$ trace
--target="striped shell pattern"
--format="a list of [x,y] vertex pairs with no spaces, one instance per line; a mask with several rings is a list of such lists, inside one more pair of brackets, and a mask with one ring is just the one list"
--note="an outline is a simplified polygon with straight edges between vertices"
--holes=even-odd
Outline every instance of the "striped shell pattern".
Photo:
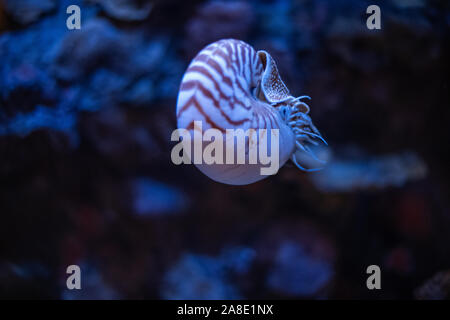
[[[290,158],[296,166],[305,171],[316,170],[303,168],[298,162],[298,153],[306,153],[318,160],[307,144],[315,144],[319,141],[325,142],[308,115],[310,107],[302,100],[311,98],[307,96],[293,97],[280,77],[274,59],[265,51],[256,51],[248,44],[239,40],[225,39],[213,43],[202,49],[191,62],[182,79],[177,102],[177,127],[194,131],[194,121],[201,121],[203,130],[214,127],[225,135],[226,129],[279,129],[279,165],[281,166]],[[214,180],[225,183],[238,185],[252,183],[266,177],[260,174],[259,165],[237,164],[195,164],[201,171]]]

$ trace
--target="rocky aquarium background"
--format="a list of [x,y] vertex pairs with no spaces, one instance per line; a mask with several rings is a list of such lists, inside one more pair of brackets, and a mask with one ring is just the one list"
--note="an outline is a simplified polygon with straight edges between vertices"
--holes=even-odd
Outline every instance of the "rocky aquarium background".
[[[129,299],[341,298],[434,299],[450,298],[450,230],[449,109],[450,5],[447,1],[417,0],[367,1],[334,0],[302,1],[216,1],[2,0],[0,4],[0,298]],[[309,94],[312,119],[329,143],[329,166],[318,173],[305,173],[288,164],[276,175],[249,186],[229,186],[213,182],[192,166],[174,166],[170,159],[170,133],[176,128],[175,109],[178,87],[187,64],[201,48],[217,39],[233,37],[271,53],[293,95]],[[66,290],[66,267],[71,264],[81,265],[83,290]],[[372,3],[381,6],[382,30],[373,31],[366,29],[366,7]],[[382,291],[366,289],[366,266],[378,264],[382,272]],[[73,3],[81,6],[81,30],[68,31],[66,8]]]

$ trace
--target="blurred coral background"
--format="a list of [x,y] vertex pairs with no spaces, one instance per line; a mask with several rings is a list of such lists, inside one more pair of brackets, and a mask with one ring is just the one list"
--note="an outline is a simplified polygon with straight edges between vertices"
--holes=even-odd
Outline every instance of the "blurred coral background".
[[[450,132],[449,64],[450,50],[450,5],[448,1],[402,0],[381,1],[319,0],[242,1],[36,0],[2,0],[0,6],[0,298],[97,299],[236,299],[280,298],[349,299],[450,299]],[[176,127],[175,110],[178,87],[189,62],[205,45],[222,38],[238,38],[270,53],[278,64],[281,76],[294,95],[311,95],[311,117],[331,147],[324,151],[330,163],[319,173],[304,173],[288,163],[276,175],[249,186],[228,186],[211,181],[193,166],[176,166],[170,161],[171,133]],[[66,290],[66,267],[72,264],[81,265],[83,290]],[[382,30],[368,30],[366,8],[373,3],[381,7]],[[381,267],[382,290],[368,290],[366,268],[373,263]],[[67,7],[75,3],[81,7],[81,30],[66,29]]]

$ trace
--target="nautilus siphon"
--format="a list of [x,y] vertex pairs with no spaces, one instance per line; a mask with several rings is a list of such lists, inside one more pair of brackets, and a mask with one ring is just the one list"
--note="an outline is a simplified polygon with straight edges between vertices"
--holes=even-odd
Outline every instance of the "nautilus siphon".
[[[215,134],[206,140],[220,142],[221,151],[220,160],[215,162],[201,161],[192,161],[202,172],[215,181],[235,185],[251,184],[268,176],[261,170],[267,166],[267,161],[251,161],[256,149],[261,149],[263,142],[269,154],[277,156],[277,167],[274,173],[290,159],[300,170],[313,171],[317,168],[308,169],[301,165],[302,154],[306,154],[321,162],[315,155],[310,147],[321,142],[327,144],[308,116],[309,108],[305,101],[309,96],[293,97],[280,77],[275,62],[267,51],[256,51],[248,44],[239,40],[225,39],[210,44],[200,51],[190,64],[183,77],[179,90],[176,113],[178,129],[190,133],[191,141],[182,136],[187,156],[192,159],[193,149],[200,154],[207,151],[208,145],[202,132],[208,129],[214,129]],[[227,134],[232,131],[244,133],[245,144],[235,143],[239,135]],[[196,140],[201,139],[200,148],[195,147]],[[238,157],[241,150],[245,159]],[[268,131],[276,133],[268,136]]]

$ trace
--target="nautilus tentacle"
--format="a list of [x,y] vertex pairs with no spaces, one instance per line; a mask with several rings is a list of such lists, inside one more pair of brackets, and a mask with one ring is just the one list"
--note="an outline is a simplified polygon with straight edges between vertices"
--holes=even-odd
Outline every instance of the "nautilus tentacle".
[[[219,130],[223,135],[223,141],[230,140],[226,135],[228,129],[256,130],[265,129],[278,129],[279,152],[279,168],[290,158],[298,168],[307,171],[312,171],[317,169],[306,169],[298,162],[297,155],[301,152],[309,154],[319,162],[307,144],[326,143],[308,116],[309,108],[304,101],[308,96],[293,97],[281,78],[274,60],[266,51],[256,51],[245,42],[232,39],[224,39],[211,44],[204,48],[192,61],[185,73],[181,83],[177,104],[177,115],[178,127],[194,132],[199,129],[195,124],[201,122],[201,130],[213,128]],[[262,164],[252,164],[246,163],[218,164],[199,163],[195,165],[209,177],[220,182],[237,185],[250,183],[266,178],[261,173]],[[247,161],[252,149],[258,147],[264,140],[260,135],[248,136],[248,144],[245,151]],[[224,154],[227,150],[228,143],[224,143]],[[278,152],[274,149],[269,152]],[[236,146],[231,147],[236,151]]]

